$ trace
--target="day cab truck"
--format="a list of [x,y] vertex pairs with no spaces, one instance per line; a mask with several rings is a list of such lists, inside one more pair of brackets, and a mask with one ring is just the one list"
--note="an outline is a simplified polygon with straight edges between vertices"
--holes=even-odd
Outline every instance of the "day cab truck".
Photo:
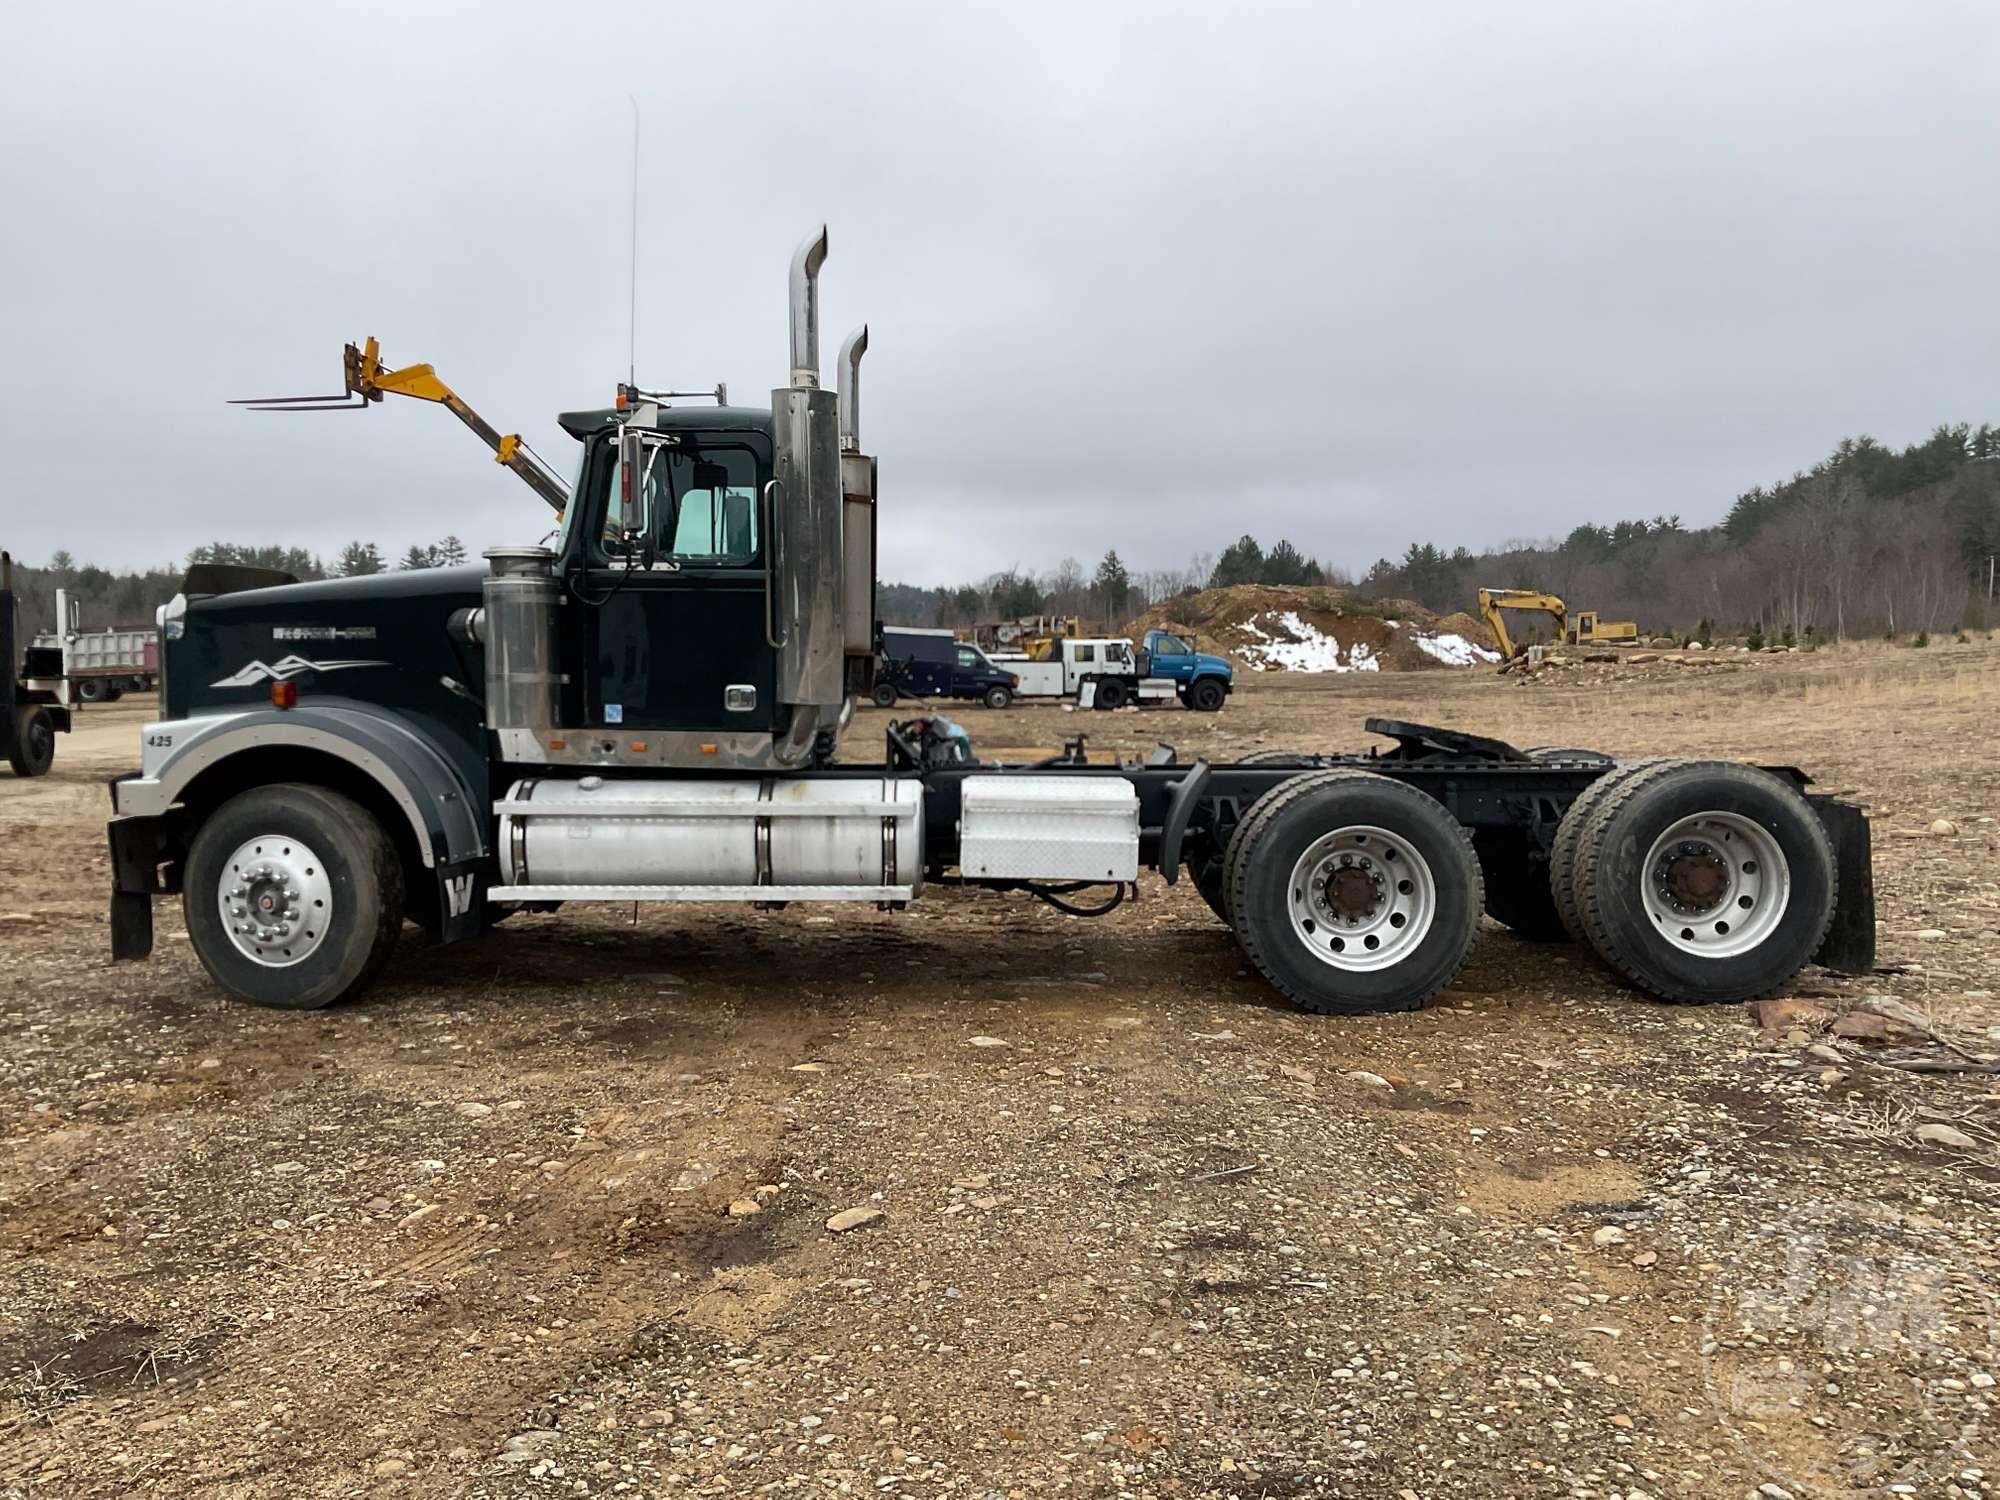
[[53,766],[57,734],[72,730],[71,707],[59,652],[31,645],[23,652],[19,635],[20,610],[14,585],[12,556],[0,550],[0,751],[17,777],[44,776]]
[[871,697],[876,706],[892,709],[902,697],[977,700],[992,709],[1005,709],[1022,689],[1019,676],[989,658],[980,647],[959,641],[949,629],[885,626]]
[[[906,907],[932,890],[974,886],[1035,896],[1080,916],[1103,916],[1144,879],[1189,881],[1274,988],[1316,1013],[1419,1007],[1458,974],[1489,915],[1524,938],[1582,942],[1631,985],[1673,1002],[1738,1001],[1780,990],[1810,961],[1863,973],[1873,964],[1874,918],[1867,818],[1793,767],[1666,759],[1620,763],[1580,749],[1528,750],[1457,730],[1373,718],[1366,754],[1289,750],[1212,763],[1163,746],[1141,759],[1091,755],[1083,739],[1028,765],[980,758],[964,731],[931,717],[888,723],[880,757],[838,758],[855,702],[874,691],[876,464],[859,445],[860,329],[839,358],[839,396],[820,387],[817,278],[827,247],[823,229],[792,260],[790,374],[764,407],[682,405],[627,387],[616,405],[560,418],[582,451],[551,545],[490,548],[482,565],[296,584],[282,575],[191,570],[182,594],[164,607],[161,717],[141,730],[141,767],[112,785],[113,956],[136,960],[151,951],[154,901],[178,899],[194,952],[223,991],[262,1005],[311,1009],[357,994],[392,961],[406,916],[446,943],[475,937],[513,911],[582,902]],[[355,351],[349,390],[377,379]]]

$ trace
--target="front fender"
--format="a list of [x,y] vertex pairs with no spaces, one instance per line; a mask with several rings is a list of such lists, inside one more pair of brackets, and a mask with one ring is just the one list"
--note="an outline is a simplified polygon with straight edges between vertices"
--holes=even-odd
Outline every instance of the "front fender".
[[177,802],[193,779],[241,752],[286,747],[331,754],[369,776],[402,811],[426,867],[477,861],[487,854],[485,800],[468,787],[439,748],[404,721],[354,706],[317,702],[289,710],[262,708],[149,724],[142,731],[143,755],[141,775],[115,784],[115,805],[121,815],[158,817]]

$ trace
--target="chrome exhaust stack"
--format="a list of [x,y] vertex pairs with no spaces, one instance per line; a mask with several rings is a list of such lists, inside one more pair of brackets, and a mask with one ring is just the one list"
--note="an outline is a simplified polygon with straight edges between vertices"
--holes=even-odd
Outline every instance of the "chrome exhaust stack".
[[841,348],[837,373],[841,489],[843,518],[842,547],[842,632],[846,691],[849,703],[873,690],[876,628],[875,609],[876,549],[876,470],[874,458],[862,454],[859,442],[860,362],[868,347],[868,329],[865,323],[848,336]]
[[801,243],[792,261],[790,276],[791,388],[809,390],[820,388],[819,361],[817,277],[828,251],[828,233],[824,224],[817,234]]
[[800,245],[790,268],[790,384],[772,392],[773,480],[766,499],[771,581],[767,638],[777,654],[777,699],[791,709],[790,722],[774,743],[774,756],[782,765],[800,764],[811,755],[818,731],[836,725],[845,700],[843,503],[837,398],[820,387],[817,279],[827,253],[828,237],[824,226]]
[[860,362],[868,347],[868,328],[865,323],[848,336],[841,348],[837,373],[837,390],[839,421],[840,449],[843,454],[859,453],[858,433]]

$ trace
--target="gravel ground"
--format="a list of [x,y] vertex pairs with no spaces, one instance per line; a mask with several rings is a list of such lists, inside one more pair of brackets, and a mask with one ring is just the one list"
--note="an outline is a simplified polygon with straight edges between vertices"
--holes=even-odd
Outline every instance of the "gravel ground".
[[[1997,1052],[2000,648],[1987,643],[1758,658],[1728,672],[1610,672],[1522,689],[1485,671],[1253,679],[1220,715],[967,710],[960,717],[985,753],[1045,752],[1081,729],[1103,750],[1170,741],[1214,759],[1262,747],[1358,748],[1366,713],[1425,719],[1530,742],[1799,762],[1875,817],[1882,972],[1861,979],[1808,970],[1781,1007],[1667,1007],[1620,990],[1587,955],[1487,932],[1458,985],[1420,1015],[1317,1020],[1277,1001],[1185,884],[1085,924],[1014,898],[942,892],[906,913],[597,910],[524,918],[472,944],[426,952],[413,930],[383,986],[355,1006],[278,1015],[222,1001],[165,905],[153,961],[105,961],[102,778],[134,761],[143,700],[91,712],[43,782],[0,781],[0,964],[8,1045],[0,1070],[0,1494],[322,1496],[708,1495],[1648,1496],[1995,1493],[2000,1086],[1979,1060]],[[849,744],[871,750],[884,716],[864,713]]]

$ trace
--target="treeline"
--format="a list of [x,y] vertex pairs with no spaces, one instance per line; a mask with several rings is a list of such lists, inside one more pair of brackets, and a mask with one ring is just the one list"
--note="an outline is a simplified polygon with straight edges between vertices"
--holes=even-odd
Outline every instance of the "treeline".
[[1347,586],[1368,597],[1412,599],[1439,613],[1471,609],[1479,586],[1537,589],[1661,633],[1691,635],[1701,631],[1826,639],[2000,626],[2000,424],[1951,424],[1898,451],[1867,436],[1843,439],[1826,459],[1780,483],[1749,490],[1714,527],[1689,528],[1678,514],[1579,525],[1560,539],[1522,540],[1483,550],[1413,541],[1399,559],[1381,558],[1359,578],[1308,558],[1286,540],[1266,549],[1246,534],[1217,555],[1199,554],[1185,568],[1134,572],[1110,551],[1091,575],[1073,558],[1043,576],[1012,569],[948,589],[884,584],[879,597],[882,618],[897,623],[954,627],[1036,613],[1079,614],[1099,623],[1120,624],[1162,599],[1242,582]]
[[963,629],[978,623],[1040,614],[1077,615],[1094,622],[1119,625],[1158,602],[1213,587],[1258,583],[1282,585],[1352,584],[1351,577],[1303,554],[1288,540],[1280,539],[1268,551],[1248,533],[1216,555],[1196,554],[1185,567],[1130,572],[1115,549],[1107,551],[1090,574],[1076,558],[1065,559],[1053,570],[1037,576],[1014,567],[956,587],[925,587],[887,583],[878,587],[878,612],[886,623]]
[[1677,515],[1576,527],[1561,540],[1514,543],[1480,553],[1413,543],[1400,560],[1380,559],[1362,579],[1362,590],[1379,596],[1410,597],[1434,609],[1464,608],[1480,585],[1544,589],[1604,614],[1668,633],[1693,633],[1706,621],[1713,630],[1801,639],[1914,634],[2000,625],[1993,592],[2000,554],[2000,426],[1951,424],[1898,451],[1865,436],[1842,440],[1827,458],[1777,485],[1757,487],[1739,496],[1718,525],[1690,530]]
[[[147,569],[113,572],[91,564],[79,564],[68,550],[58,550],[43,567],[15,563],[14,574],[20,632],[27,638],[54,628],[56,592],[60,587],[80,602],[84,629],[151,626],[158,607],[179,592],[186,567],[199,563],[226,563],[277,569],[306,580],[382,573],[390,568],[377,544],[358,540],[348,544],[329,562],[300,547],[247,545],[218,541],[192,548],[183,564],[166,563]],[[467,561],[467,547],[457,536],[447,536],[427,546],[412,545],[394,567],[406,569],[456,565]]]

